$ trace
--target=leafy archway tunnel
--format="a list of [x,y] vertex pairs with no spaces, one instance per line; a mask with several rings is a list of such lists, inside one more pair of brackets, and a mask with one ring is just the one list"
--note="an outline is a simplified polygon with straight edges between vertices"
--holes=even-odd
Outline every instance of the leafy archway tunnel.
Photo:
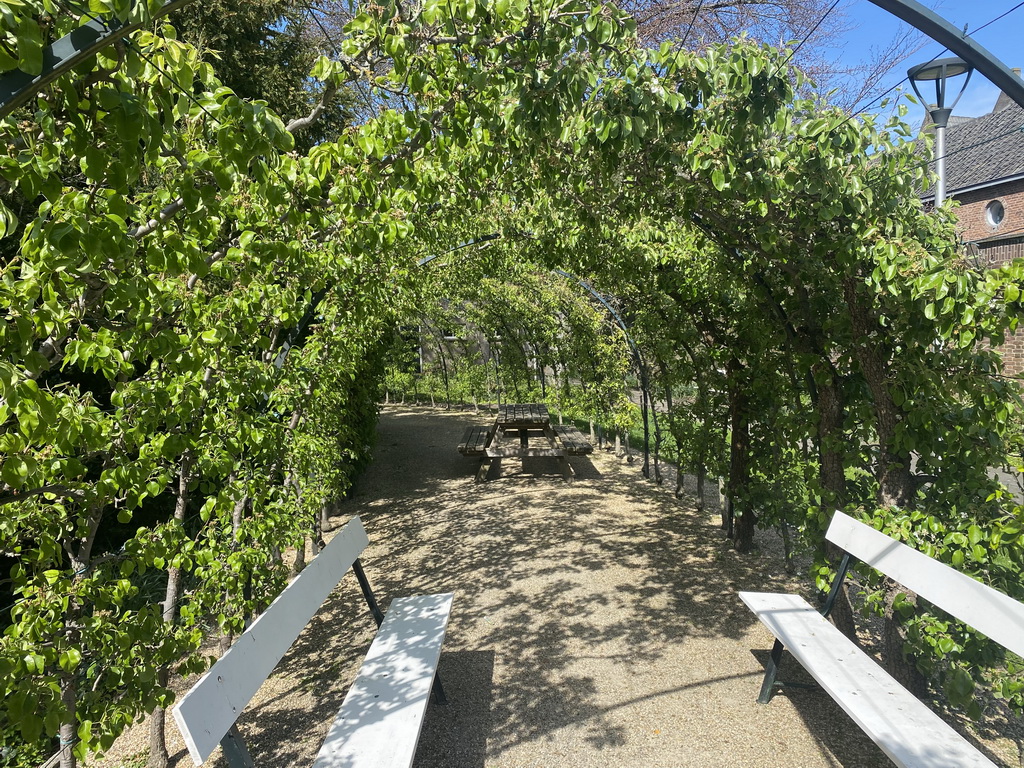
[[[456,5],[429,1],[418,7],[368,5],[351,20],[334,58],[322,58],[312,71],[326,102],[355,82],[376,95],[377,115],[307,149],[294,140],[322,111],[287,125],[265,105],[220,88],[214,68],[167,27],[150,26],[99,54],[87,71],[66,74],[0,124],[11,152],[0,161],[2,468],[0,551],[12,561],[0,661],[6,694],[3,727],[34,745],[58,738],[66,764],[106,744],[136,716],[167,703],[167,667],[182,658],[194,669],[204,621],[231,635],[276,592],[287,577],[280,550],[316,537],[317,523],[368,456],[390,334],[410,318],[459,301],[462,310],[531,319],[531,338],[608,402],[626,356],[615,342],[597,356],[592,345],[611,338],[581,294],[562,296],[570,311],[543,310],[564,289],[538,288],[532,304],[510,287],[563,268],[615,298],[648,369],[682,457],[694,471],[725,474],[740,549],[749,547],[754,525],[792,524],[816,548],[831,507],[852,507],[937,556],[1019,595],[1021,515],[987,474],[1016,449],[1016,384],[1002,376],[996,346],[1019,321],[1021,268],[978,269],[958,250],[951,210],[924,211],[917,196],[927,170],[898,119],[880,126],[830,107],[790,63],[790,53],[741,39],[700,53],[639,45],[632,20],[610,5],[469,0]],[[982,641],[938,642],[960,631],[914,615],[930,627],[913,651],[984,678]],[[482,231],[503,233],[485,253],[445,270],[420,270],[421,255],[450,249]],[[28,3],[8,10],[35,36],[44,13]],[[49,35],[83,19],[84,13],[50,22]],[[1004,689],[1019,703],[1020,682]]]

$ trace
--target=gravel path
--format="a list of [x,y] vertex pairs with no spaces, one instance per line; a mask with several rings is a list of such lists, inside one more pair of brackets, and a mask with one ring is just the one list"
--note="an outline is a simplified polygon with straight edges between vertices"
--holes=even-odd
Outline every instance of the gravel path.
[[[439,668],[450,704],[429,707],[415,768],[491,768],[742,767],[889,766],[889,761],[820,690],[793,689],[761,707],[755,701],[772,638],[737,599],[739,589],[807,591],[803,580],[783,574],[778,546],[771,535],[761,535],[759,555],[738,556],[722,538],[717,515],[696,513],[692,499],[674,500],[668,480],[662,488],[642,478],[638,468],[606,452],[572,460],[578,478],[565,485],[553,459],[505,460],[499,476],[479,485],[472,482],[477,464],[454,450],[465,425],[487,422],[487,416],[391,406],[382,415],[376,461],[358,484],[334,525],[360,514],[372,541],[362,560],[382,604],[401,594],[455,591],[455,604]],[[258,766],[309,766],[371,638],[372,625],[349,574],[238,722]],[[144,749],[144,728],[136,728],[119,742],[104,764],[127,766]],[[990,730],[984,749],[1001,764],[1019,766],[1017,743]],[[167,737],[174,765],[192,765],[172,724]],[[792,661],[782,677],[809,682]]]

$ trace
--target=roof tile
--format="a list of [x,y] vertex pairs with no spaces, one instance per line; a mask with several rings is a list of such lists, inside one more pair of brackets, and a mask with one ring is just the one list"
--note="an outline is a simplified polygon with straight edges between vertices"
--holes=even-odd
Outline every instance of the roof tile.
[[946,131],[946,185],[949,195],[969,187],[1018,175],[1024,174],[1024,108],[1013,103],[1000,111],[972,119],[952,119]]

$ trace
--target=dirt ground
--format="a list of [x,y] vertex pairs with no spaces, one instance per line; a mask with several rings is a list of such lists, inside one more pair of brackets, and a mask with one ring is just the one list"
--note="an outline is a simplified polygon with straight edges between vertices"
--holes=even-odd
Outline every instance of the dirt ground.
[[[362,518],[372,543],[362,559],[382,605],[397,595],[454,591],[455,602],[439,669],[450,703],[429,708],[414,766],[418,768],[583,768],[652,767],[870,768],[891,763],[821,690],[794,688],[780,692],[767,707],[755,703],[772,638],[737,598],[740,590],[808,592],[806,580],[783,573],[780,547],[773,534],[760,534],[757,555],[737,555],[722,537],[715,496],[706,513],[697,513],[693,495],[677,501],[671,480],[660,487],[642,477],[638,466],[604,451],[571,460],[577,479],[564,484],[554,459],[507,460],[484,484],[473,483],[477,461],[460,456],[455,448],[466,425],[488,422],[487,415],[390,405],[382,415],[376,459],[332,523],[336,529],[355,514]],[[373,627],[352,574],[348,574],[237,722],[258,766],[309,766],[372,637]],[[979,732],[957,720],[956,724],[998,764],[1020,768],[1020,724],[995,715]],[[101,765],[133,767],[143,762],[145,726],[127,733]],[[173,765],[192,765],[169,717],[168,742]],[[811,682],[792,660],[780,676],[788,681]],[[217,752],[213,765],[227,765]]]

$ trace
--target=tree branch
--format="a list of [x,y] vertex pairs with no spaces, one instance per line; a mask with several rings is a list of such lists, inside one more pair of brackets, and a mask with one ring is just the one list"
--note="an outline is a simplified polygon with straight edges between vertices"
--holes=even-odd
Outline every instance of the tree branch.
[[86,492],[82,490],[70,488],[60,485],[48,485],[38,488],[21,492],[9,492],[0,494],[0,506],[15,501],[21,501],[34,496],[45,494],[49,494],[66,498],[72,498],[80,501],[86,498]]
[[319,102],[309,115],[295,119],[288,123],[285,129],[292,133],[305,129],[318,120],[338,92],[338,86],[333,83],[329,83],[325,89]]
[[137,239],[149,234],[157,229],[161,224],[165,223],[177,213],[185,207],[185,203],[184,199],[179,197],[160,211],[157,218],[128,232],[129,236]]

